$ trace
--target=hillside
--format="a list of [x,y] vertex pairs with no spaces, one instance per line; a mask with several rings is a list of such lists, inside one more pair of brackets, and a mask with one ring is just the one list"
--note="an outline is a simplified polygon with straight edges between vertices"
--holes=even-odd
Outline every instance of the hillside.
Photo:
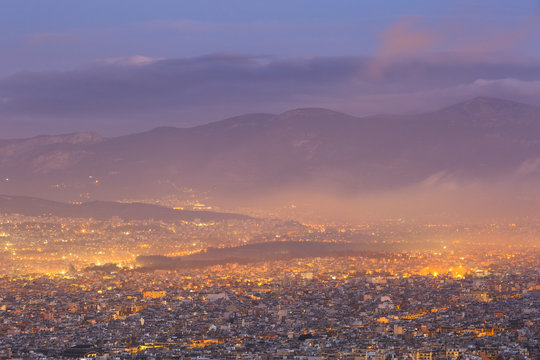
[[106,220],[116,217],[125,220],[146,220],[151,219],[165,221],[181,221],[179,220],[192,221],[199,218],[202,221],[214,221],[234,219],[241,220],[246,220],[250,217],[236,214],[202,211],[177,210],[161,206],[139,203],[123,203],[103,201],[93,201],[76,204],[72,204],[59,202],[32,197],[20,196],[12,196],[0,195],[0,213],[7,214],[17,214],[29,216],[52,216],[70,218],[92,218],[98,220]]
[[188,196],[204,193],[208,198],[225,202],[248,202],[255,196],[294,189],[308,189],[320,193],[338,193],[346,196],[363,193],[387,191],[425,183],[442,176],[465,182],[495,181],[516,175],[519,181],[535,181],[539,174],[537,163],[540,158],[540,109],[532,106],[494,98],[477,98],[433,112],[414,115],[357,117],[324,109],[297,109],[276,115],[268,114],[245,115],[193,128],[158,128],[142,133],[113,138],[102,138],[95,135],[79,134],[0,141],[0,192],[8,194],[25,194],[65,200],[78,199],[81,194],[89,194],[90,198],[113,200],[177,194]]

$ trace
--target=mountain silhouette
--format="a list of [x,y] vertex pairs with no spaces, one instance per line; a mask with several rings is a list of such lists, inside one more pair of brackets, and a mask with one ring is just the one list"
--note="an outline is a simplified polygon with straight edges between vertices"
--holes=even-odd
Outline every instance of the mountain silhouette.
[[501,99],[480,97],[431,112],[416,114],[357,117],[325,109],[313,108],[296,109],[279,114],[248,114],[192,128],[159,127],[146,132],[111,138],[86,133],[0,141],[0,192],[8,194],[23,194],[58,199],[72,199],[87,193],[91,198],[111,200],[178,193],[203,193],[218,199],[237,199],[288,188],[310,188],[347,194],[392,189],[419,183],[437,174],[451,174],[456,178],[476,181],[491,180],[514,173],[531,178],[537,176],[535,161],[540,158],[540,108]]

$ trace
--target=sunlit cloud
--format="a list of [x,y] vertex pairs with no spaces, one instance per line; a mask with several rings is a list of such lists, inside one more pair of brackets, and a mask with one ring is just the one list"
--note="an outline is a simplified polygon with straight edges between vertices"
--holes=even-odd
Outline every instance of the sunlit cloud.
[[416,57],[419,53],[423,53],[434,45],[440,37],[432,30],[419,27],[419,19],[410,17],[402,19],[383,31],[381,38],[381,43],[374,58],[374,60],[369,70],[369,74],[376,77],[380,75],[382,71],[396,59],[401,59],[405,57]]
[[139,55],[129,57],[109,58],[100,61],[105,64],[118,65],[122,65],[127,66],[132,65],[136,66],[147,65],[164,59],[158,58],[153,58],[145,56]]

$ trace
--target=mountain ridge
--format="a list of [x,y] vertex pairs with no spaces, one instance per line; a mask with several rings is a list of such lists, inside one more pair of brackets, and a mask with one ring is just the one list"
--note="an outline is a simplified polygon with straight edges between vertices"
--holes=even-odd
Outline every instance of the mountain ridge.
[[150,219],[168,221],[175,221],[184,220],[191,221],[198,219],[205,221],[218,220],[251,219],[251,217],[232,213],[224,213],[202,210],[180,210],[157,205],[136,202],[128,203],[121,202],[101,201],[97,200],[73,204],[74,203],[66,203],[29,196],[17,196],[0,194],[0,213],[9,214],[16,214],[30,216],[53,216],[69,218],[91,218],[99,220],[107,220],[117,217],[123,220],[145,220]]
[[338,115],[358,119],[374,119],[384,117],[398,117],[402,116],[405,118],[434,113],[438,111],[444,111],[456,109],[464,110],[477,108],[480,104],[502,106],[503,105],[511,107],[519,106],[533,109],[540,110],[540,107],[520,102],[498,98],[482,96],[477,97],[444,107],[439,110],[409,115],[389,114],[377,114],[366,116],[355,116],[343,112],[325,108],[317,107],[307,107],[291,109],[277,114],[269,113],[248,113],[231,117],[224,119],[189,127],[163,126],[157,126],[141,132],[122,135],[111,137],[106,137],[98,133],[91,131],[85,131],[57,134],[43,134],[34,136],[27,138],[4,138],[0,139],[0,147],[3,142],[25,141],[47,139],[52,138],[67,139],[66,143],[84,143],[85,141],[81,139],[81,141],[71,140],[80,137],[95,138],[86,142],[100,142],[109,139],[115,139],[156,132],[164,132],[178,130],[183,130],[198,129],[217,124],[240,123],[244,120],[252,123],[253,117],[270,118],[288,117],[292,114],[308,114],[313,116],[313,113]]
[[[489,181],[516,173],[524,164],[540,157],[540,108],[506,100],[479,97],[432,112],[413,115],[401,115],[357,117],[321,108],[300,108],[277,114],[248,114],[190,128],[158,127],[145,132],[87,142],[47,142],[28,145],[28,138],[0,144],[0,189],[2,193],[35,195],[67,200],[80,198],[80,194],[89,194],[92,199],[116,200],[126,198],[155,197],[171,194],[189,197],[192,192],[216,199],[236,200],[291,189],[308,189],[349,194],[387,190],[419,184],[438,173],[445,173],[464,181]],[[527,171],[526,176],[534,178],[537,171]]]

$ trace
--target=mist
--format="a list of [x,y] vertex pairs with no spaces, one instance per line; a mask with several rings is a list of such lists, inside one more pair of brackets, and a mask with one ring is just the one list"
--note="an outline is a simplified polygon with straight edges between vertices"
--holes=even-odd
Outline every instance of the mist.
[[454,180],[439,184],[428,184],[424,182],[409,186],[386,190],[347,193],[343,191],[339,191],[337,187],[305,186],[243,199],[229,199],[218,201],[222,206],[240,210],[247,209],[263,209],[267,213],[307,222],[322,223],[355,224],[381,222],[400,219],[417,223],[476,224],[528,221],[536,220],[540,210],[540,187],[537,182],[529,180],[516,181],[514,177],[490,181],[486,180],[470,182]]

